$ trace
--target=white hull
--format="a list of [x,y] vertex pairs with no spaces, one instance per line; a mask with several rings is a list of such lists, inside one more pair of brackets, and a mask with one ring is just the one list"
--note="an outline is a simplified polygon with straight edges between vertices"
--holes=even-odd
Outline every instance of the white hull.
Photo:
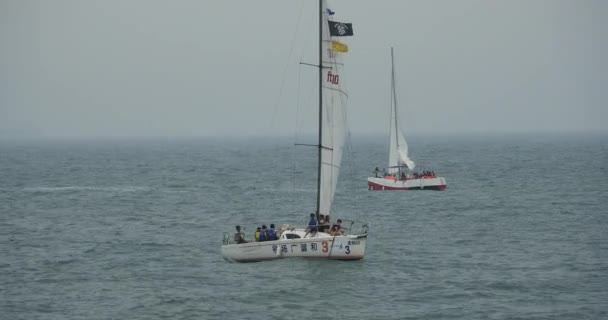
[[392,179],[382,178],[368,177],[368,189],[371,190],[444,190],[448,187],[445,178],[441,177],[425,178],[401,180],[396,180]]
[[[222,256],[227,260],[239,262],[253,262],[280,259],[289,258],[306,258],[340,260],[360,260],[365,256],[367,235],[354,235],[332,236],[328,234],[319,232],[316,236],[293,239],[287,239],[284,237],[278,240],[273,241],[253,242],[238,244],[223,244],[221,250]],[[293,233],[303,234],[304,230],[299,230]]]

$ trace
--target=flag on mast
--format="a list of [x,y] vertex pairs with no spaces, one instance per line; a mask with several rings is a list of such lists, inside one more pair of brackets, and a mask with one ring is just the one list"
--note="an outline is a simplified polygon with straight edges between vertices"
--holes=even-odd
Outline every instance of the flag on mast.
[[353,36],[353,34],[352,23],[345,23],[333,21],[328,21],[330,33],[331,36]]

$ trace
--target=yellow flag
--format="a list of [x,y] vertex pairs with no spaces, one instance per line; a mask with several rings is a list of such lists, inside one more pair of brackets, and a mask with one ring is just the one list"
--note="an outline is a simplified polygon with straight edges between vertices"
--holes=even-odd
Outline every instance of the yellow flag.
[[341,52],[345,53],[348,52],[348,46],[345,44],[341,43],[337,41],[332,41],[332,47],[333,51],[337,52]]

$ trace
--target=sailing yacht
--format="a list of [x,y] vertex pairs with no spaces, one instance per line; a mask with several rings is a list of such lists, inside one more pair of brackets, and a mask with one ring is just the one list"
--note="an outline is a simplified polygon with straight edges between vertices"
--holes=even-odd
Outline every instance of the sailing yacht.
[[[337,184],[346,136],[346,109],[347,93],[341,85],[341,79],[343,67],[342,55],[348,51],[348,46],[341,40],[345,37],[353,35],[352,24],[334,21],[334,12],[329,9],[326,0],[319,0],[319,30],[318,75],[319,96],[318,107],[318,143],[316,147],[318,154],[318,166],[316,212],[313,216],[318,222],[322,216],[327,218],[331,215],[331,209]],[[288,258],[306,258],[348,260],[360,260],[366,255],[367,225],[361,225],[360,231],[353,233],[355,224],[351,222],[346,233],[330,233],[326,231],[310,232],[308,228],[285,224],[279,231],[280,235],[276,241],[252,241],[241,243],[234,241],[241,236],[231,237],[229,233],[225,233],[221,253],[226,260],[240,262],[250,262]]]
[[444,190],[448,187],[445,178],[437,176],[434,171],[419,171],[415,170],[415,162],[409,158],[407,142],[399,126],[399,122],[397,103],[397,98],[395,84],[395,73],[393,49],[391,46],[391,113],[389,147],[389,161],[387,171],[380,171],[377,167],[374,171],[374,176],[368,178],[368,190]]

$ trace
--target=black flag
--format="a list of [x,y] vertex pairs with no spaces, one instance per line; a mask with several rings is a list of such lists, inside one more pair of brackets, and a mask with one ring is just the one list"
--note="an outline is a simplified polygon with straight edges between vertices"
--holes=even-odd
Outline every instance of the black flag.
[[353,34],[352,23],[344,23],[332,21],[328,21],[330,33],[331,36],[353,36]]

